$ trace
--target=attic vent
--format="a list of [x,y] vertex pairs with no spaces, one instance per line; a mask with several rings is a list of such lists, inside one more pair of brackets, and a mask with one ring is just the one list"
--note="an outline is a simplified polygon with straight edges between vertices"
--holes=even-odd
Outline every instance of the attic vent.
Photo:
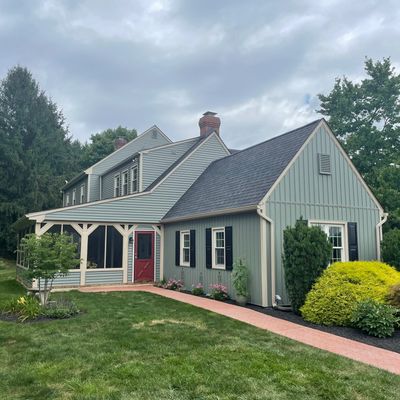
[[157,130],[154,129],[152,132],[152,138],[155,139],[158,137],[158,133]]
[[319,173],[321,174],[330,175],[331,173],[331,159],[329,154],[318,154]]

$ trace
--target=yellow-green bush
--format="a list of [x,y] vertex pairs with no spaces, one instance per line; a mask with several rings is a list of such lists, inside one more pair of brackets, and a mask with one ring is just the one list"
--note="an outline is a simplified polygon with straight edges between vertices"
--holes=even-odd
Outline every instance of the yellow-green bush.
[[327,268],[313,286],[311,290],[308,294],[304,305],[300,310],[304,319],[311,322],[324,325],[336,325],[343,326],[350,325],[352,314],[359,302],[368,299],[372,299],[382,303],[386,302],[388,292],[390,287],[400,282],[400,273],[388,265],[377,261],[357,261],[355,262],[338,262],[333,264]]

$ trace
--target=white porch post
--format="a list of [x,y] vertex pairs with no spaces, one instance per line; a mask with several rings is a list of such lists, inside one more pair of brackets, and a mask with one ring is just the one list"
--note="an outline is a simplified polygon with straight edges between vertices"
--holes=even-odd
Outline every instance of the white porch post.
[[87,224],[83,224],[83,227],[81,231],[81,239],[80,268],[80,272],[81,274],[80,279],[80,283],[81,285],[85,285],[86,277],[87,264],[88,244],[88,231]]
[[[40,223],[36,223],[35,226],[35,233],[37,237],[40,237],[42,235],[41,230],[41,225]],[[32,282],[32,289],[38,289],[38,281],[37,279],[33,279]]]
[[161,282],[164,278],[164,225],[161,225],[160,240],[160,280]]
[[122,258],[123,278],[123,282],[124,284],[128,283],[128,267],[129,247],[129,237],[133,232],[137,225],[133,225],[130,230],[129,228],[129,224],[125,224],[123,227],[119,224],[115,224],[113,225],[122,236],[123,238],[123,249]]

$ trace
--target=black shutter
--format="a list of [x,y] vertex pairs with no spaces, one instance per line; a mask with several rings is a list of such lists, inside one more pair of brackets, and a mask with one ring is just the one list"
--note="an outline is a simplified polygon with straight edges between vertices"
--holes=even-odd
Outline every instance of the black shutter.
[[175,264],[176,266],[180,266],[180,231],[176,231],[175,236]]
[[231,226],[227,226],[226,228],[225,226],[225,260],[226,270],[232,270],[233,265],[233,261],[232,240],[232,228]]
[[196,268],[196,250],[195,237],[196,231],[194,230],[190,230],[190,267],[194,268],[195,266]]
[[348,222],[348,244],[349,260],[352,261],[357,261],[358,259],[358,246],[357,227],[357,223],[353,222]]
[[206,228],[206,268],[210,269],[211,267],[212,269],[212,245],[211,228]]

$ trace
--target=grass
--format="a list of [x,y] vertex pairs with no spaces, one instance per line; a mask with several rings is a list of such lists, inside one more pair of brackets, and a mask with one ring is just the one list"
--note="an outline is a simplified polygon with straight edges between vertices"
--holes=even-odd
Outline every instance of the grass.
[[[227,399],[308,399],[396,399],[400,390],[400,377],[335,355],[320,351],[245,324],[187,305],[147,293],[121,292],[102,294],[85,294],[73,291],[61,295],[75,300],[85,313],[74,319],[23,324],[0,321],[0,399],[114,399],[118,400],[139,399],[208,399],[212,400]],[[14,280],[14,271],[3,265],[0,269],[0,303],[25,291]]]

